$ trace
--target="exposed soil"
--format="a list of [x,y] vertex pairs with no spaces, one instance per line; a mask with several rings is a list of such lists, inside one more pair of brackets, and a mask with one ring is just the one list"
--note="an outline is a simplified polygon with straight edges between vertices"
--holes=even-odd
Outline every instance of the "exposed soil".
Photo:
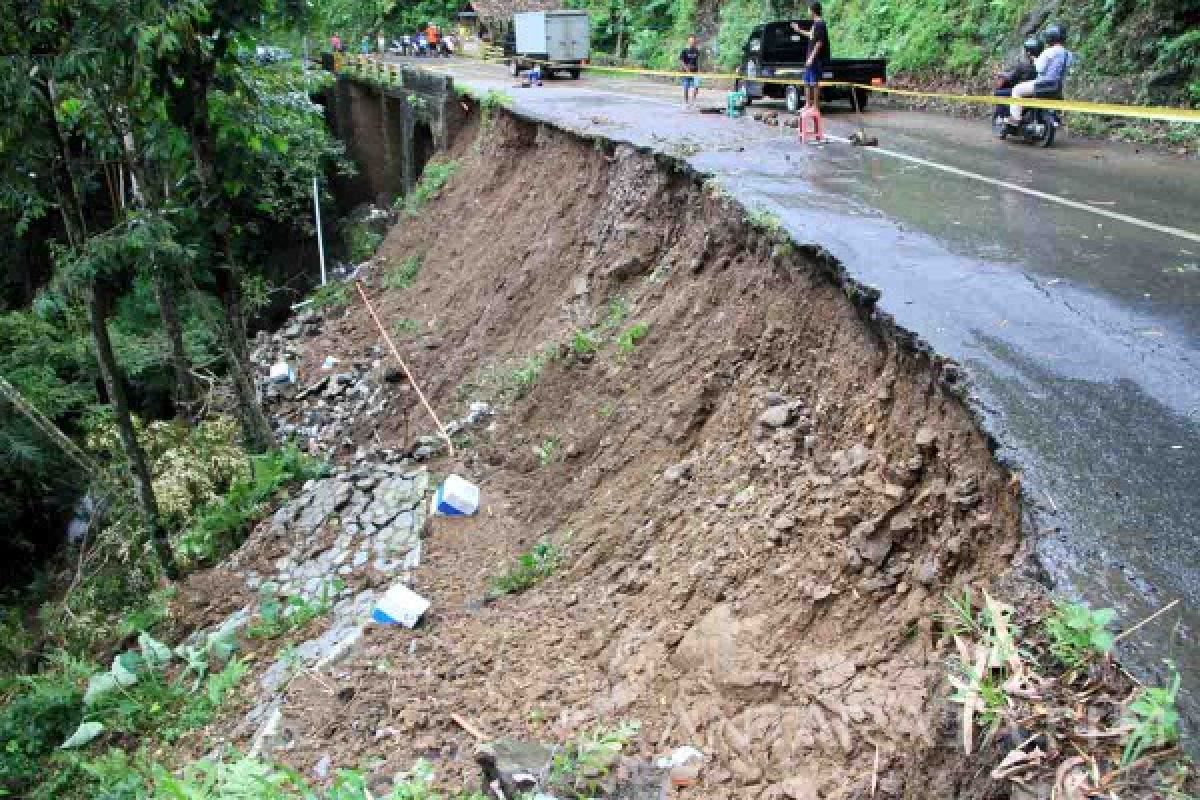
[[[469,131],[456,144],[464,167],[427,209],[395,226],[366,284],[387,325],[412,318],[423,331],[400,346],[442,419],[455,417],[472,400],[502,401],[497,421],[432,469],[458,472],[483,487],[485,508],[474,519],[434,519],[414,587],[434,603],[422,629],[372,628],[358,651],[327,674],[300,675],[288,690],[290,746],[271,755],[307,773],[327,754],[336,767],[367,765],[380,782],[424,757],[434,762],[440,782],[457,788],[476,784],[475,739],[450,718],[457,713],[488,733],[557,743],[595,726],[636,719],[642,726],[636,749],[648,756],[690,743],[710,756],[691,797],[837,798],[879,797],[988,797],[998,789],[957,756],[940,696],[946,650],[936,633],[945,590],[966,583],[983,585],[1008,571],[1019,548],[1019,486],[997,463],[961,398],[955,366],[935,361],[872,309],[869,293],[848,285],[823,253],[800,252],[748,224],[730,202],[647,155],[585,142],[499,114],[478,138]],[[353,447],[403,450],[433,429],[409,391],[397,387],[387,413],[357,421]],[[341,319],[326,321],[323,346],[309,347],[299,374],[318,375],[321,358],[369,359],[380,338],[365,310],[353,304]],[[546,539],[565,553],[559,573],[524,593],[487,602],[488,582],[520,553]],[[383,290],[382,275],[412,254],[424,255],[418,282],[407,290]],[[519,400],[509,391],[513,366],[550,348],[538,380]],[[636,322],[649,325],[647,337],[623,352],[614,339]],[[575,331],[597,328],[595,354],[570,347]],[[616,297],[630,310],[626,319],[604,332]]]

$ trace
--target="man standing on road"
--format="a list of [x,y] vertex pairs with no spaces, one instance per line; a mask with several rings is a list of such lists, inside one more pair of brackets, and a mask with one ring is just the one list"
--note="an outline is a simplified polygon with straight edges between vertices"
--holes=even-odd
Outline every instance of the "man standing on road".
[[824,71],[824,65],[830,58],[830,46],[827,26],[822,16],[823,10],[821,3],[815,0],[809,4],[812,20],[812,24],[807,32],[800,31],[809,38],[804,76],[806,103],[806,107],[819,111],[820,93],[820,81]]
[[691,108],[698,96],[699,84],[699,78],[694,75],[699,72],[700,52],[697,47],[697,37],[693,34],[687,38],[687,46],[680,54],[681,71],[693,74],[682,77],[682,83],[684,95],[683,110]]

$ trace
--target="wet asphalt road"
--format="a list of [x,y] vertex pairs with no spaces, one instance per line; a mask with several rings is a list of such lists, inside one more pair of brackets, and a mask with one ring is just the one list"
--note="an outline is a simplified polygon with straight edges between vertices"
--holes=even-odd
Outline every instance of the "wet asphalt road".
[[[1063,593],[1117,609],[1128,626],[1176,599],[1178,608],[1129,637],[1122,655],[1146,676],[1161,679],[1163,658],[1172,658],[1184,673],[1184,707],[1195,731],[1200,725],[1200,438],[1200,162],[1065,136],[1049,151],[997,140],[984,122],[896,110],[868,111],[864,120],[882,148],[855,148],[844,142],[804,147],[791,129],[680,109],[676,87],[612,78],[549,81],[542,88],[517,88],[499,65],[433,62],[463,85],[508,92],[520,114],[686,158],[699,170],[713,175],[745,205],[775,212],[798,242],[820,245],[839,259],[853,276],[882,290],[881,307],[943,354],[967,366],[985,423],[1001,444],[1000,457],[1022,473],[1034,508],[1040,558]],[[857,128],[855,115],[833,103],[824,115],[827,132],[844,138]],[[724,91],[702,90],[700,106],[723,106]]]

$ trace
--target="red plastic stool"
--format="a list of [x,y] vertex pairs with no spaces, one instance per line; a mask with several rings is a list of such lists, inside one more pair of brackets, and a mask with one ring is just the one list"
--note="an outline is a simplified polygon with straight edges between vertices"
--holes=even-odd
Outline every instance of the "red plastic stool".
[[801,113],[800,128],[800,136],[802,143],[807,143],[811,138],[818,142],[824,142],[823,126],[819,107],[811,107],[806,106]]

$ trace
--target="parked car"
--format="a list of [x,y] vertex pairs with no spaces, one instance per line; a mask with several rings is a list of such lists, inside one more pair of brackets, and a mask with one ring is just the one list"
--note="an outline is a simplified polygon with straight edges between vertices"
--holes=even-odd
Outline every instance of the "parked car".
[[[755,27],[744,45],[737,84],[746,94],[748,101],[767,98],[785,100],[789,111],[797,112],[803,107],[803,79],[809,39],[794,27],[807,32],[812,26],[812,19],[775,21]],[[846,82],[864,85],[883,85],[886,81],[887,60],[883,59],[832,58],[826,60],[822,80],[830,82]],[[868,89],[839,86],[822,87],[822,99],[857,99],[858,109],[866,108],[870,93]],[[754,78],[795,79],[796,83],[757,82]]]

